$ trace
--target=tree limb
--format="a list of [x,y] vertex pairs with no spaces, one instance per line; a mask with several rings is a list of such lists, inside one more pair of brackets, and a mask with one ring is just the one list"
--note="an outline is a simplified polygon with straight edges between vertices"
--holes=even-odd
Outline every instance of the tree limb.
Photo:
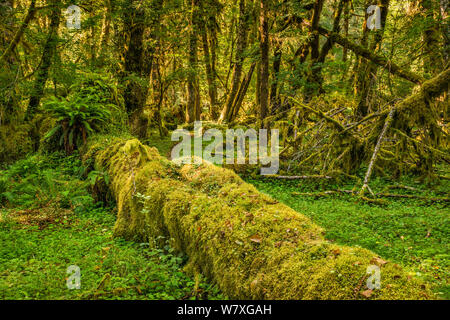
[[410,71],[404,69],[382,56],[373,53],[369,50],[353,42],[346,38],[341,36],[337,33],[328,30],[322,27],[319,27],[318,30],[320,34],[326,37],[331,39],[335,42],[351,50],[356,54],[363,57],[384,68],[388,71],[396,75],[412,82],[416,84],[421,84],[426,80],[422,76]]

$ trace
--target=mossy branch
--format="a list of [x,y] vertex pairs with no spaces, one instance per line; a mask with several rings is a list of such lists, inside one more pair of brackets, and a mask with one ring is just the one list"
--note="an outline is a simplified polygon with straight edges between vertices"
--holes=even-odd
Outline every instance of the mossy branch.
[[345,128],[340,122],[336,120],[331,117],[327,116],[326,114],[319,110],[316,110],[291,97],[290,98],[290,99],[292,102],[300,107],[305,109],[315,114],[324,119],[332,124],[338,129],[343,131],[346,129]]
[[410,81],[416,84],[420,84],[424,82],[425,78],[413,72],[406,70],[392,62],[388,59],[380,55],[375,54],[369,50],[357,44],[342,36],[337,33],[330,31],[322,27],[319,27],[318,30],[320,34],[328,38],[330,38],[335,42],[353,51],[357,55],[361,56],[384,68],[391,73],[405,79]]

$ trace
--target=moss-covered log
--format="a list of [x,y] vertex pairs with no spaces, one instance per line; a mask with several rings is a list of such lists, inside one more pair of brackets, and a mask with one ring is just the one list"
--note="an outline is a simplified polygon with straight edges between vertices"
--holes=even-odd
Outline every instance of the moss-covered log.
[[[137,241],[151,241],[162,238],[169,239],[174,248],[185,253],[189,258],[187,270],[202,273],[218,284],[221,290],[231,298],[249,299],[429,299],[434,297],[423,283],[394,263],[384,261],[371,251],[362,248],[337,245],[324,240],[322,229],[305,216],[259,192],[251,185],[246,183],[232,171],[209,164],[179,166],[159,155],[156,149],[145,146],[138,141],[103,137],[91,141],[84,152],[84,160],[94,159],[96,169],[106,171],[110,177],[110,188],[117,202],[118,214],[114,230],[114,235]],[[366,287],[368,265],[379,265],[381,269],[381,289],[370,291]]]

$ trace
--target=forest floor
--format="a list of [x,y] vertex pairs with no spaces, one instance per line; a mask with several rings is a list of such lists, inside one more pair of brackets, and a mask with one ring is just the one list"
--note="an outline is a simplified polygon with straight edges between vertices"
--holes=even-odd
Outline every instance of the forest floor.
[[[0,170],[0,204],[7,203],[5,207],[0,206],[0,299],[215,299],[224,299],[216,287],[209,284],[202,278],[191,278],[182,271],[186,258],[175,254],[170,247],[158,248],[152,247],[147,243],[136,243],[113,237],[112,231],[116,219],[113,207],[95,205],[88,192],[90,177],[80,180],[82,168],[81,163],[75,155],[65,159],[60,153],[49,156],[35,155],[15,163],[6,170]],[[67,268],[72,265],[79,266],[81,274],[81,290],[67,288]]]
[[[88,190],[92,176],[83,177],[83,167],[76,155],[67,158],[58,153],[49,156],[33,155],[0,171],[0,203],[7,203],[0,212],[0,299],[226,299],[216,287],[203,278],[194,279],[184,273],[182,267],[187,258],[175,254],[169,247],[155,248],[145,243],[134,243],[113,237],[112,233],[115,217],[113,206],[101,206],[94,204]],[[325,229],[327,239],[340,244],[359,246],[372,250],[384,258],[406,266],[432,284],[436,292],[446,299],[450,299],[449,239],[450,239],[448,204],[414,199],[391,199],[383,206],[360,202],[348,195],[322,195],[321,190],[350,189],[354,186],[350,182],[340,184],[299,181],[287,181],[263,178],[244,178],[247,182],[310,218]],[[400,183],[422,191],[400,190],[406,194],[416,194],[439,197],[448,192],[449,182],[433,185],[427,185],[406,176]],[[81,268],[81,290],[68,290],[66,285],[67,269],[72,264]],[[167,155],[172,141],[168,139],[150,139],[149,144],[158,148],[161,154]],[[388,178],[376,178],[370,185],[375,192],[383,190],[387,186],[395,183]],[[318,194],[309,196],[298,194],[307,192]]]

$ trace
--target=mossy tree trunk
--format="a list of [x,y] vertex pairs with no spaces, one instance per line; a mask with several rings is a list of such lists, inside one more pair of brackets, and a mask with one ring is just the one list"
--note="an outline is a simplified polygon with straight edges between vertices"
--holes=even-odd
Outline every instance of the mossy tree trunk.
[[264,127],[264,120],[268,114],[269,102],[269,33],[268,10],[269,0],[260,0],[260,53],[261,57],[260,64],[260,105],[259,116],[261,123],[261,127]]
[[33,86],[28,106],[25,117],[26,122],[32,120],[39,105],[44,92],[44,89],[48,78],[49,70],[51,66],[53,57],[54,57],[58,40],[57,34],[60,21],[61,13],[60,1],[56,0],[52,0],[49,4],[51,6],[49,31],[44,46],[42,54],[41,63],[36,76]]
[[105,5],[105,10],[103,18],[102,28],[100,38],[100,46],[101,52],[99,55],[99,59],[98,63],[100,67],[104,65],[105,60],[106,55],[107,57],[107,52],[109,48],[109,41],[111,34],[111,23],[112,15],[114,11],[114,0],[105,0],[104,7]]
[[[317,59],[317,66],[314,68],[317,75],[319,87],[319,92],[322,92],[323,77],[322,76],[322,66],[325,61],[326,57],[331,49],[333,48],[333,41],[331,38],[327,38],[326,41],[322,47],[319,55]],[[344,9],[348,4],[349,0],[340,0],[335,10],[333,24],[333,32],[339,33],[340,29],[340,24],[342,13]]]
[[149,76],[148,68],[144,67],[143,58],[144,48],[145,16],[144,7],[136,0],[128,0],[124,9],[124,35],[125,41],[124,64],[124,72],[123,77],[126,78],[126,85],[124,93],[125,106],[129,116],[132,133],[141,139],[145,139],[147,135],[148,120],[144,113],[144,109],[148,91],[147,80]]
[[272,83],[270,91],[270,110],[273,115],[276,111],[280,106],[281,101],[278,94],[280,66],[281,66],[282,50],[282,41],[277,39],[278,40],[274,40],[274,50],[272,68]]
[[234,102],[230,119],[230,122],[235,120],[238,115],[240,109],[249,86],[256,65],[255,61],[250,67],[248,72],[242,81]]
[[189,123],[200,120],[200,92],[198,76],[197,74],[198,70],[198,50],[197,45],[198,41],[199,21],[199,0],[191,0],[191,13],[189,23],[189,56],[188,54],[189,70],[187,79],[188,97],[186,115],[186,122]]
[[[356,87],[358,99],[358,105],[354,113],[359,117],[364,117],[369,113],[369,109],[371,97],[371,93],[376,80],[376,74],[377,68],[375,64],[368,61],[363,60],[360,64],[358,72]],[[381,51],[382,42],[385,29],[386,21],[389,9],[389,0],[379,0],[377,4],[380,8],[381,18],[380,16],[381,28],[382,29],[369,31],[373,34],[372,40],[369,46],[369,50],[375,54]]]
[[212,120],[217,120],[218,116],[216,107],[217,101],[217,91],[215,79],[215,64],[216,56],[215,45],[216,47],[215,38],[215,30],[216,20],[212,13],[209,13],[208,8],[205,8],[202,2],[200,3],[201,9],[201,13],[204,18],[203,19],[199,26],[202,39],[203,53],[203,58],[205,67],[206,75],[208,86],[208,91],[210,103],[210,116]]
[[312,98],[316,95],[320,93],[321,87],[321,81],[320,77],[318,73],[318,61],[320,54],[320,46],[318,29],[321,13],[323,8],[324,0],[318,0],[314,2],[314,7],[310,23],[310,27],[309,31],[311,39],[309,47],[310,55],[310,59],[306,77],[308,83],[305,89],[304,96],[305,94],[305,103],[309,103]]
[[443,66],[442,51],[439,38],[439,23],[437,22],[440,6],[436,1],[428,0],[419,0],[419,6],[425,18],[425,28],[422,33],[423,41],[423,65],[425,73],[432,75],[436,75]]

